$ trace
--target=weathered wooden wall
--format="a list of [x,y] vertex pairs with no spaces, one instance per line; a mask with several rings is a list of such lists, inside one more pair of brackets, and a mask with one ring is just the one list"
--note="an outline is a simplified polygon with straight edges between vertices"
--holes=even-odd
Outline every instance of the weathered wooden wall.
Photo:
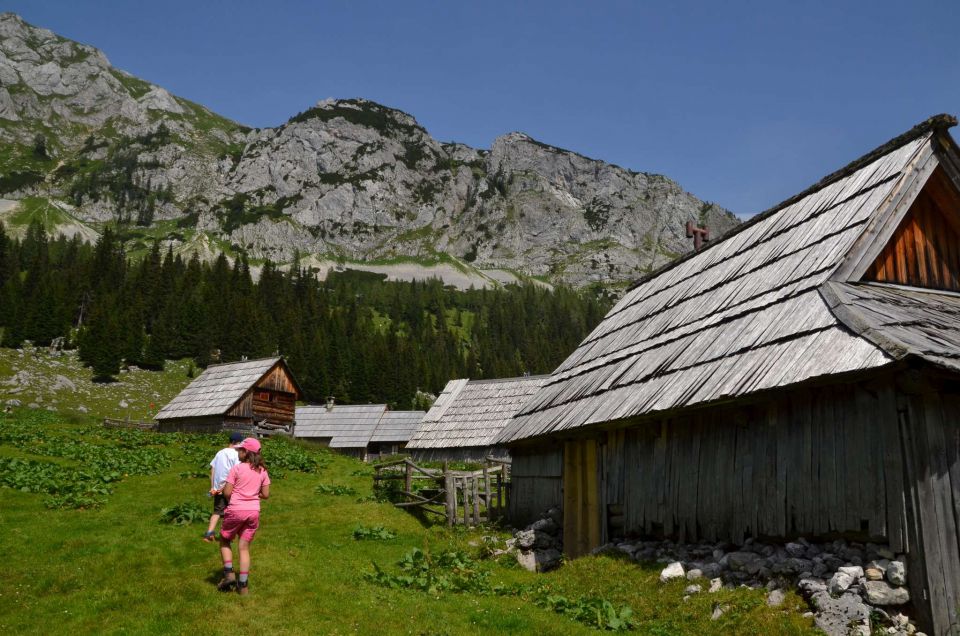
[[552,507],[562,507],[562,486],[563,446],[553,445],[530,450],[517,449],[512,454],[510,492],[508,499],[508,515],[514,526],[522,527],[537,519],[545,511]]
[[187,418],[181,418],[158,421],[156,430],[163,433],[176,432],[201,433],[216,433],[225,429],[223,418],[218,416],[207,416],[209,417]]
[[[542,451],[513,448],[511,516],[517,526],[526,523],[555,502],[564,501],[565,550],[574,557],[615,536],[669,537],[681,541],[730,541],[738,544],[747,538],[841,538],[887,543],[894,552],[907,554],[909,585],[919,621],[936,634],[945,633],[960,616],[960,385],[912,372],[903,376],[784,392],[763,402],[703,409],[675,417],[634,421],[617,429],[597,430],[568,443],[583,451],[583,440],[596,439],[596,461],[571,451],[564,462],[555,447]],[[600,540],[589,535],[589,496],[582,489],[598,489]],[[565,485],[580,492],[560,492],[560,472]],[[597,472],[593,481],[578,472]],[[576,500],[574,516],[568,506]]]
[[682,417],[649,421],[627,429],[622,438],[607,435],[603,501],[609,506],[622,506],[625,533],[672,537],[685,542],[702,539],[741,542],[748,537],[774,537],[843,535],[863,539],[889,539],[893,550],[904,551],[905,515],[902,498],[902,467],[898,451],[898,418],[892,385],[873,387],[851,385],[796,391],[766,403],[704,410]]
[[283,365],[278,365],[268,373],[256,386],[261,389],[271,390],[294,395],[298,392],[292,378]]
[[[921,612],[922,624],[935,634],[960,634],[960,500],[960,387],[955,385],[946,390],[921,390],[901,399],[901,432],[907,475],[905,495],[909,511],[907,531],[912,555],[922,555],[923,558],[911,558],[908,565],[908,581],[914,603]],[[927,603],[916,601],[927,598]]]

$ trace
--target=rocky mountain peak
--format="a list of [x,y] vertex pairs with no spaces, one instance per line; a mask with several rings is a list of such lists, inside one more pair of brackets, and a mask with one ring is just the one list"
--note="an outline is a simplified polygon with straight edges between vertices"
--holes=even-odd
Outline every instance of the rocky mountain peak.
[[287,262],[297,254],[320,262],[379,259],[430,264],[453,261],[457,268],[486,271],[501,281],[527,276],[577,285],[630,281],[692,247],[682,234],[686,220],[697,220],[718,235],[738,222],[728,211],[695,198],[666,177],[639,173],[543,143],[517,131],[496,138],[489,150],[437,141],[408,113],[362,98],[322,100],[275,128],[250,130],[159,87],[112,67],[102,52],[30,25],[9,12],[0,16],[0,142],[0,196],[28,207],[40,200],[60,211],[70,227],[88,237],[107,223],[118,223],[135,251],[156,238],[184,252],[246,254],[249,258]]

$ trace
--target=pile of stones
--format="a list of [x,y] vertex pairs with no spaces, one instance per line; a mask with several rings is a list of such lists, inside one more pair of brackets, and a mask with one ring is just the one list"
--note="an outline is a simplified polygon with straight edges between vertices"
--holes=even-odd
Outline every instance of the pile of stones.
[[[659,580],[686,579],[692,583],[684,589],[687,595],[699,593],[706,587],[709,593],[741,586],[768,589],[768,605],[777,606],[784,601],[784,591],[794,586],[809,602],[816,625],[829,635],[871,634],[871,619],[880,626],[879,634],[922,634],[901,610],[911,600],[906,584],[906,562],[903,555],[895,555],[884,546],[841,541],[814,543],[802,539],[784,544],[763,543],[747,539],[742,547],[721,543],[680,544],[669,541],[639,541],[619,540],[599,548],[594,552],[619,551],[638,561],[665,563]],[[721,616],[722,610],[714,613],[714,618]]]
[[514,552],[518,562],[521,566],[530,571],[544,572],[556,568],[562,561],[562,512],[557,508],[551,508],[542,514],[540,518],[523,529],[515,532],[514,537],[506,541],[506,549],[502,552]]

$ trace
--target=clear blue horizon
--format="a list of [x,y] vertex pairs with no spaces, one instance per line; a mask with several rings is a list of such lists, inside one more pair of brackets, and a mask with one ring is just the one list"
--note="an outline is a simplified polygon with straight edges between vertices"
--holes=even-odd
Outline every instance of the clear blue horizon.
[[363,97],[411,113],[435,138],[488,149],[495,137],[518,129],[543,142],[639,171],[665,174],[698,197],[717,203],[744,217],[765,210],[936,112],[960,113],[960,56],[950,45],[960,13],[959,2],[820,2],[645,3],[499,2],[475,3],[194,2],[132,3],[116,1],[8,0],[3,6],[33,24],[103,50],[114,65],[250,127],[276,126],[325,97]]

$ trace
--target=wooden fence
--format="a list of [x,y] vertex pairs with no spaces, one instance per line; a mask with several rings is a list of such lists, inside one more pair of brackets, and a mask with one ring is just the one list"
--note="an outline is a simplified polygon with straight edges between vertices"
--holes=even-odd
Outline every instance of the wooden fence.
[[102,425],[107,428],[129,428],[143,430],[157,430],[157,422],[153,421],[125,420],[105,418]]
[[[396,507],[416,509],[445,518],[448,526],[456,524],[475,525],[496,520],[505,516],[507,508],[507,494],[509,490],[510,463],[489,457],[481,470],[472,471],[450,470],[448,462],[444,462],[442,469],[432,469],[416,465],[409,457],[391,462],[375,465],[374,483],[390,480],[403,481],[403,488],[400,492],[403,500],[395,503]],[[426,487],[414,488],[415,481],[425,481],[432,482]]]

